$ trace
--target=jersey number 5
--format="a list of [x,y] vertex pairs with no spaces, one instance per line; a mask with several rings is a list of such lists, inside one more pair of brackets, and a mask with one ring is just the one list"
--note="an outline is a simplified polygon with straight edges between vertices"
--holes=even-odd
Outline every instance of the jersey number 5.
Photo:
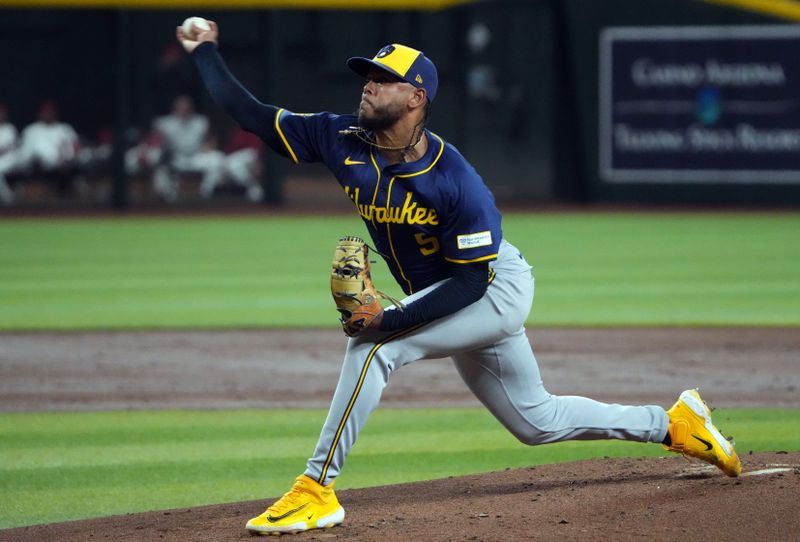
[[428,256],[433,254],[439,251],[440,247],[439,242],[437,238],[432,236],[428,236],[423,233],[418,233],[414,235],[417,242],[420,246],[420,251],[424,256]]

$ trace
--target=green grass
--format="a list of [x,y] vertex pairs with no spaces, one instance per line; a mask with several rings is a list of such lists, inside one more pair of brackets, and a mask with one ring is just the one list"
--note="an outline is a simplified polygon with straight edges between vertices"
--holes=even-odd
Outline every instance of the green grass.
[[[104,219],[0,220],[0,330],[143,328],[337,326],[328,288],[328,268],[336,239],[343,234],[366,234],[358,217],[271,217],[258,218]],[[787,213],[709,214],[585,214],[508,214],[503,221],[505,234],[535,267],[537,291],[530,325],[800,325],[800,215]],[[396,296],[402,294],[380,262],[374,274],[381,288]]]
[[[343,234],[366,234],[356,217],[269,217],[257,218],[0,220],[0,330],[238,327],[337,326],[328,288],[328,268],[336,239]],[[507,214],[503,231],[534,266],[537,290],[530,325],[800,325],[800,214],[613,214]],[[280,496],[303,467],[326,415],[322,410],[200,411],[0,414],[0,528],[122,513]],[[658,446],[612,441],[562,443],[532,448],[516,442],[484,409],[380,410],[371,417],[337,483],[338,488],[361,487],[605,456],[650,456],[664,454]],[[737,436],[738,451],[800,450],[800,410],[731,409],[715,412],[715,420],[727,432]],[[400,296],[383,263],[373,273],[381,288]]]
[[[274,497],[286,492],[294,477],[303,470],[326,413],[321,410],[198,411],[0,414],[0,528],[132,512]],[[530,448],[516,441],[484,409],[381,409],[371,417],[348,460],[346,471],[337,481],[337,488],[362,487],[606,456],[664,456],[660,446],[615,441],[569,442]],[[737,449],[743,454],[752,451],[800,449],[800,410],[731,409],[715,411],[715,420],[723,430],[737,436]]]

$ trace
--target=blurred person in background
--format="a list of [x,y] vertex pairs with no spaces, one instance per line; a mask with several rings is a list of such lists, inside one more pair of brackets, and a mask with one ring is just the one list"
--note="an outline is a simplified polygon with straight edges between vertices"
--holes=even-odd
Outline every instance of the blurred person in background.
[[[125,164],[125,171],[127,175],[132,176],[151,173],[161,163],[163,154],[163,144],[161,135],[156,130],[151,130],[135,145],[126,151],[124,160]],[[130,139],[136,140],[139,136],[135,136]]]
[[198,86],[200,81],[192,63],[187,61],[180,46],[174,43],[169,43],[160,52],[152,78],[151,84],[153,103],[153,117],[167,113],[171,110],[176,96],[188,96],[196,101],[199,97]]
[[156,168],[153,179],[154,190],[167,201],[173,201],[177,199],[179,191],[179,175],[185,173],[198,173],[202,176],[200,191],[201,197],[208,198],[213,194],[215,188],[224,180],[225,155],[217,148],[209,128],[209,121],[207,117],[195,111],[193,100],[188,95],[181,95],[174,99],[172,113],[155,119],[154,130],[163,140],[164,162]]
[[259,181],[262,171],[263,145],[259,137],[242,129],[237,125],[232,132],[228,144],[225,149],[225,172],[229,178],[239,185],[245,188],[248,200],[255,202],[263,199],[264,191]]
[[7,205],[13,203],[15,199],[14,193],[8,184],[6,176],[16,168],[17,164],[17,153],[18,133],[16,128],[7,120],[7,110],[5,104],[0,103],[0,202]]
[[82,173],[94,178],[111,175],[111,160],[113,152],[114,138],[113,128],[109,125],[103,125],[98,131],[96,137],[92,140],[84,141],[78,154],[78,161]]
[[30,175],[41,174],[56,182],[59,193],[63,195],[69,191],[78,166],[77,160],[80,144],[78,135],[70,125],[59,121],[58,116],[58,109],[55,101],[48,99],[42,102],[38,112],[38,120],[25,128],[22,133],[19,154],[20,169]]

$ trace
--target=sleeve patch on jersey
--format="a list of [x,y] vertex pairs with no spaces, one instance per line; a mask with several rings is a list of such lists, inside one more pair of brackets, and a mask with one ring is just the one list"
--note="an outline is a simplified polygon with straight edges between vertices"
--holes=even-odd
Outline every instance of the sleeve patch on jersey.
[[471,234],[459,235],[457,237],[458,250],[462,250],[492,245],[492,239],[491,230]]

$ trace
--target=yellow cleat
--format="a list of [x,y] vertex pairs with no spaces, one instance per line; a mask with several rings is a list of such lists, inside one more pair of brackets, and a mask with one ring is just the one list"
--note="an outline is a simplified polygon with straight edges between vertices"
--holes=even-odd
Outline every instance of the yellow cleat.
[[300,475],[296,479],[292,489],[260,515],[249,520],[245,528],[253,534],[268,534],[295,533],[312,529],[333,527],[343,522],[345,513],[338,501],[333,490],[333,482],[327,486],[322,486],[312,479],[305,475]]
[[670,446],[664,445],[667,450],[700,459],[719,467],[727,476],[738,477],[741,473],[741,463],[735,451],[732,443],[727,440],[713,424],[711,420],[711,411],[701,398],[697,390],[687,390],[682,392],[678,400],[667,412],[669,419],[668,432],[672,442]]

